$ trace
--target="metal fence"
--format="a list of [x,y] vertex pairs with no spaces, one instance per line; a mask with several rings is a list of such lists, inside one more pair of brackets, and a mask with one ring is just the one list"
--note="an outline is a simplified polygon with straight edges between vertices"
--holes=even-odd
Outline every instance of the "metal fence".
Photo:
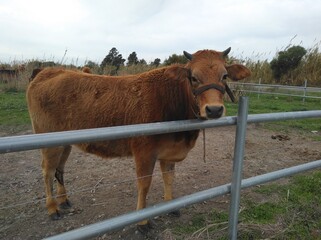
[[304,102],[306,98],[315,99],[320,99],[321,101],[321,88],[313,87],[308,87],[308,81],[306,80],[304,81],[304,85],[302,86],[281,85],[263,84],[261,83],[261,79],[260,78],[258,83],[250,83],[234,82],[230,82],[229,84],[231,88],[231,89],[239,91],[246,93],[257,93],[258,98],[259,98],[261,94],[281,95],[286,96],[298,97],[302,97],[302,99]]
[[107,140],[146,135],[150,135],[217,127],[237,124],[235,143],[232,182],[227,184],[178,198],[168,202],[158,204],[145,209],[133,212],[103,221],[51,237],[47,238],[51,240],[66,239],[88,239],[126,226],[140,221],[173,211],[187,206],[214,198],[231,192],[229,220],[229,239],[237,239],[237,227],[241,189],[271,181],[298,173],[316,168],[321,167],[321,160],[316,161],[301,165],[242,180],[242,172],[246,130],[247,123],[254,123],[307,118],[321,118],[321,110],[312,111],[290,112],[248,115],[248,97],[240,97],[238,115],[234,117],[226,117],[216,120],[188,120],[172,122],[155,123],[105,128],[41,134],[7,137],[0,138],[0,153],[29,150],[33,149],[85,142]]

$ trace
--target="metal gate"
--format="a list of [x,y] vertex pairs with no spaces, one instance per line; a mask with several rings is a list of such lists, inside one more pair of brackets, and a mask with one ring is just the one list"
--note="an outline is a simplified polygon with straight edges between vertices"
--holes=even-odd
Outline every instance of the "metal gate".
[[312,111],[288,112],[248,115],[248,97],[241,97],[239,103],[238,115],[233,117],[226,117],[215,120],[188,120],[158,123],[143,124],[94,129],[38,134],[0,138],[0,153],[5,153],[17,151],[22,151],[34,149],[86,142],[108,140],[146,135],[151,135],[216,127],[220,126],[237,125],[234,152],[234,156],[232,180],[230,183],[181,197],[168,202],[162,203],[137,211],[126,214],[93,224],[51,237],[47,238],[51,240],[66,239],[88,239],[126,226],[137,222],[163,214],[197,203],[230,193],[231,195],[229,218],[229,239],[237,239],[237,227],[239,208],[241,189],[264,183],[312,169],[321,167],[321,160],[316,161],[245,179],[242,180],[242,173],[246,131],[246,127],[247,123],[254,123],[309,118],[321,118],[321,110]]

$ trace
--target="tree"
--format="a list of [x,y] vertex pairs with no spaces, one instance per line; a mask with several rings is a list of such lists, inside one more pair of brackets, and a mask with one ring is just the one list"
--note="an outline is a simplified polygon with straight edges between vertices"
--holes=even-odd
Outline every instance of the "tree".
[[96,69],[99,68],[99,65],[96,63],[90,60],[88,60],[85,65],[85,67],[88,67],[92,69]]
[[147,65],[147,63],[145,59],[140,59],[139,62],[139,64],[143,65]]
[[270,64],[270,65],[274,78],[279,82],[282,76],[286,74],[290,71],[295,69],[299,64],[301,60],[306,53],[307,52],[303,47],[299,46],[294,46],[287,49],[288,50],[278,52],[277,57],[272,60]]
[[159,58],[157,58],[150,64],[155,66],[158,67],[160,65],[161,61]]
[[164,64],[166,65],[170,65],[176,63],[186,64],[188,62],[187,58],[183,55],[171,54],[173,55],[169,56],[169,58],[164,60]]
[[107,56],[105,57],[100,66],[102,69],[106,67],[107,65],[111,66],[115,66],[116,67],[115,72],[116,75],[120,66],[124,65],[125,59],[122,58],[122,56],[114,46],[109,52]]
[[133,65],[139,64],[137,63],[139,62],[138,59],[136,52],[132,52],[128,57],[127,61],[128,60],[127,64],[128,66]]

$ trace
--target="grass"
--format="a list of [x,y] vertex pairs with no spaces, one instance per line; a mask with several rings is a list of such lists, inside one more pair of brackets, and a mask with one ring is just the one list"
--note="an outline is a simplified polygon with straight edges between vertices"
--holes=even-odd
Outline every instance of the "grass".
[[[247,194],[242,196],[240,207],[238,239],[321,239],[321,196],[320,192],[321,186],[321,172],[317,171],[311,174],[304,174],[295,176],[290,179],[289,183],[282,185],[273,183],[262,186],[252,191],[257,195]],[[187,236],[195,237],[195,239],[209,239],[228,239],[227,232],[228,216],[227,212],[224,212],[214,209],[209,214],[201,214],[194,216],[188,225],[179,224],[171,229],[177,239],[183,239]],[[254,199],[262,199],[260,200],[252,200]]]
[[[321,110],[321,104],[320,100],[314,99],[308,99],[304,104],[301,98],[289,97],[278,97],[267,95],[261,95],[259,100],[256,95],[253,94],[249,96],[249,114],[269,113],[278,112],[303,111],[314,110]],[[25,97],[25,91],[17,91],[15,88],[0,92],[0,125],[9,125],[30,124]],[[309,119],[307,120],[297,120],[285,121],[273,123],[273,125],[284,126],[288,126],[300,129],[313,131],[314,130],[320,131],[321,129],[320,119]],[[237,114],[238,105],[226,101],[227,115],[232,116]]]
[[[297,97],[281,96],[276,97],[271,95],[260,95],[260,98],[258,100],[257,94],[249,94],[249,114],[271,113],[278,112],[308,111],[309,110],[321,110],[321,101],[318,99],[308,99],[303,103],[301,98]],[[306,131],[316,131],[321,132],[321,119],[304,119],[302,120],[295,120],[279,121],[268,123],[264,123],[265,127],[275,130],[281,130],[285,131],[289,128]],[[237,114],[238,104],[228,103],[226,105],[227,111],[227,115],[232,116]]]
[[25,97],[25,92],[8,91],[0,93],[0,125],[2,129],[11,129],[8,131],[18,131],[26,127],[30,127],[31,125],[27,108]]
[[277,235],[278,239],[313,239],[317,234],[321,239],[321,232],[317,232],[321,229],[321,196],[320,192],[321,186],[321,172],[317,171],[311,174],[298,175],[292,178],[289,184],[283,185],[278,185],[274,184],[270,185],[266,185],[256,190],[256,193],[260,194],[265,200],[260,203],[254,202],[249,198],[245,198],[242,203],[244,209],[241,213],[240,218],[244,225],[249,224],[271,224],[275,226],[275,230],[274,234]]
[[[186,234],[187,235],[192,237],[192,239],[196,239],[203,235],[206,232],[217,233],[217,232],[221,233],[223,230],[225,231],[227,227],[228,221],[228,213],[226,212],[213,209],[210,213],[206,214],[200,214],[193,216],[193,217],[188,224],[184,224],[180,223],[175,226],[172,230],[175,235],[178,239],[185,239]],[[214,239],[218,239],[216,237],[220,235],[216,235]]]

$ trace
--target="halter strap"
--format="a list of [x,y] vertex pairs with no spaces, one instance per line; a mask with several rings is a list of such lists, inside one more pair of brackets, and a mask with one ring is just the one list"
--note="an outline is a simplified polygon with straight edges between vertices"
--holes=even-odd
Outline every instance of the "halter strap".
[[225,85],[226,91],[232,102],[235,103],[235,97],[233,93],[227,84],[226,82]]
[[193,94],[196,96],[201,94],[205,91],[209,90],[210,89],[215,89],[219,91],[223,94],[225,94],[226,91],[228,95],[233,103],[235,103],[235,98],[232,91],[231,90],[227,84],[226,82],[224,85],[226,87],[223,87],[219,85],[212,83],[214,84],[209,84],[195,89],[193,90]]
[[193,94],[197,96],[198,95],[199,95],[205,91],[209,90],[210,89],[215,89],[219,91],[223,94],[225,94],[225,88],[219,85],[212,83],[214,84],[209,84],[195,89],[193,90]]

